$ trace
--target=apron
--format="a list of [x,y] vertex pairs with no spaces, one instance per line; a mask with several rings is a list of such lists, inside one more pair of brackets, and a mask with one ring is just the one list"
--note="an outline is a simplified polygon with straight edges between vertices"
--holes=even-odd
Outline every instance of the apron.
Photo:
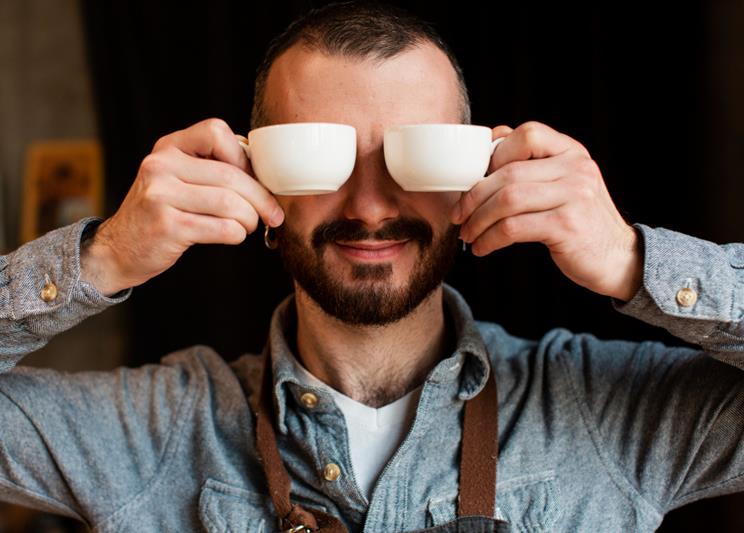
[[[465,409],[461,450],[458,507],[456,519],[445,524],[410,532],[415,533],[506,533],[510,531],[508,523],[494,518],[496,494],[496,471],[498,455],[498,402],[495,379],[490,376],[483,390],[473,398],[466,402]],[[267,481],[270,495],[276,513],[279,518],[278,533],[349,533],[340,519],[318,510],[307,510],[290,501],[291,480],[279,453],[273,424],[274,412],[272,393],[273,378],[271,360],[266,350],[263,377],[260,392],[254,407],[256,412],[256,444]]]

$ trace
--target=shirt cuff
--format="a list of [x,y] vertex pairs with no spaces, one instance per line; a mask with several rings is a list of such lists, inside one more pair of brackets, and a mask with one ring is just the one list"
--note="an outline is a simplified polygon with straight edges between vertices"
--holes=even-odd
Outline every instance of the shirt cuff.
[[744,244],[721,245],[662,228],[653,228],[640,224],[634,224],[643,240],[644,256],[643,285],[628,303],[613,299],[613,306],[620,312],[664,328],[683,340],[715,350],[744,351],[744,341],[742,325],[742,310],[744,290]]
[[132,291],[128,289],[111,297],[104,296],[95,287],[81,279],[80,254],[82,236],[85,231],[92,231],[103,220],[96,217],[88,217],[74,224],[50,232],[41,237],[22,246],[7,256],[0,257],[0,322],[11,323],[37,338],[47,339],[75,325],[86,318],[128,298]]

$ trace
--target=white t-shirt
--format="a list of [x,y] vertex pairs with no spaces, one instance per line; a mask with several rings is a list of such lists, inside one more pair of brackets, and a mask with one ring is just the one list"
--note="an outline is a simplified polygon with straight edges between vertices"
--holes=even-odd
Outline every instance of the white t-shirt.
[[367,499],[370,499],[374,485],[383,469],[404,439],[413,421],[420,393],[421,387],[413,390],[401,398],[380,408],[374,408],[358,402],[346,396],[323,383],[300,364],[298,363],[301,375],[305,384],[324,388],[329,391],[345,418],[349,435],[349,443],[353,472],[358,486]]

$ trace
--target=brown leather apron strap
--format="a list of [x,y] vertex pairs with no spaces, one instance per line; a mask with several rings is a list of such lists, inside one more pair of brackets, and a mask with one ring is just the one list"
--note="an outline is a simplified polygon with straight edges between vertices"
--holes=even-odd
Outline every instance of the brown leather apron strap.
[[494,517],[496,494],[496,480],[498,453],[498,400],[495,376],[491,372],[484,388],[473,398],[466,402],[465,409],[461,450],[458,507],[458,517],[475,516]]
[[[496,471],[498,452],[498,401],[494,376],[491,374],[484,389],[472,399],[466,402],[461,450],[458,510],[458,517],[473,516],[493,517],[495,508],[496,480]],[[274,429],[273,381],[271,359],[265,354],[262,384],[255,406],[256,416],[256,446],[267,481],[270,495],[276,512],[280,520],[280,531],[303,533],[310,531],[321,531],[325,533],[349,533],[338,518],[318,510],[309,511],[291,502],[291,479],[281,458]]]
[[273,424],[274,410],[272,390],[273,386],[272,368],[270,356],[266,355],[264,359],[264,368],[261,389],[256,406],[256,441],[257,451],[262,463],[273,505],[280,521],[279,526],[281,530],[302,533],[319,530],[330,533],[347,533],[346,529],[340,520],[326,513],[314,510],[310,512],[298,505],[293,505],[290,498],[291,488],[291,479],[281,458],[278,448]]

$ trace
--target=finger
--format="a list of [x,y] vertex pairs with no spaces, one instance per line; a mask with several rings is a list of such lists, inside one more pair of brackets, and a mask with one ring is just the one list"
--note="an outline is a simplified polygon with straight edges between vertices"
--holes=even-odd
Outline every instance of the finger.
[[539,242],[546,243],[551,242],[557,224],[556,219],[557,214],[554,210],[534,213],[527,213],[502,219],[490,227],[473,242],[471,249],[473,254],[477,256],[483,256],[497,250],[519,242]]
[[284,219],[284,213],[276,198],[260,183],[237,167],[223,162],[196,158],[182,154],[175,166],[174,172],[182,181],[196,185],[204,185],[224,188],[233,190],[246,200],[257,212],[265,224],[275,227],[281,225]]
[[246,172],[250,171],[249,161],[237,138],[226,122],[220,119],[212,118],[200,122],[185,129],[170,134],[158,140],[152,152],[156,152],[171,147],[175,147],[187,154],[196,157],[213,159],[234,165]]
[[494,152],[491,158],[488,172],[490,173],[510,162],[544,158],[560,154],[572,148],[580,149],[586,151],[582,145],[570,137],[538,122],[527,122],[510,133]]
[[258,213],[251,204],[235,192],[229,189],[198,185],[181,182],[170,188],[163,195],[165,202],[178,210],[195,214],[209,215],[219,218],[233,219],[240,223],[248,233],[254,232],[258,224]]
[[570,173],[570,166],[574,160],[569,152],[553,158],[511,162],[500,168],[488,176],[462,195],[458,202],[452,207],[450,219],[455,224],[461,224],[469,218],[471,214],[499,190],[508,185],[527,181],[544,182],[555,180],[559,177]]
[[492,140],[499,138],[508,136],[510,134],[514,131],[511,127],[504,125],[500,125],[492,128]]
[[243,225],[233,219],[216,217],[208,215],[185,212],[174,209],[182,238],[188,246],[195,244],[239,244],[244,241],[248,233]]
[[494,224],[503,219],[526,213],[546,211],[558,208],[571,201],[573,194],[573,189],[565,183],[566,180],[559,179],[551,182],[532,182],[514,183],[501,188],[478,208],[461,228],[460,236],[463,241],[469,243],[477,240],[481,234]]

